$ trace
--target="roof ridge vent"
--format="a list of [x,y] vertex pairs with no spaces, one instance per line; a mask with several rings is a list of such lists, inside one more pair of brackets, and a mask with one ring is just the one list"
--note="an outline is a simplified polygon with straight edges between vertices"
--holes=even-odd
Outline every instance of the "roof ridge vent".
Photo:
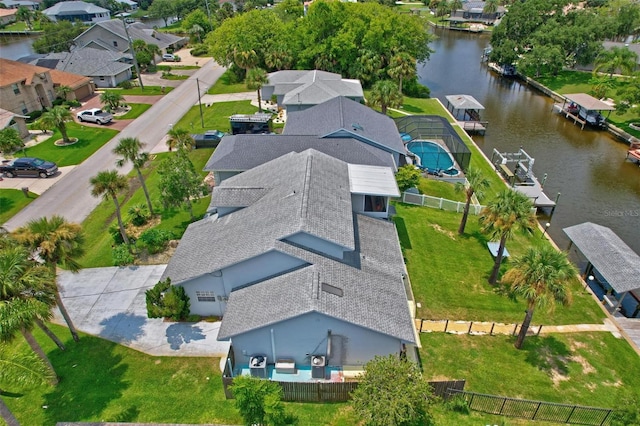
[[343,297],[344,293],[342,288],[331,285],[325,282],[321,282],[321,287],[322,291],[339,297]]

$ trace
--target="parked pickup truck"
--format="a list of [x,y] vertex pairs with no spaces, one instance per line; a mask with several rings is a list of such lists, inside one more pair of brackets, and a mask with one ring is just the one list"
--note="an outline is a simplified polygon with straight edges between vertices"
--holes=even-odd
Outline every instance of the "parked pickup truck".
[[194,140],[196,149],[201,148],[213,148],[217,147],[225,133],[217,130],[209,130],[202,134],[191,134],[191,136]]
[[8,161],[6,160],[0,164],[0,173],[1,173],[10,178],[18,176],[29,176],[45,178],[55,174],[58,170],[57,164],[37,158],[28,157],[24,157]]
[[111,122],[113,119],[113,115],[102,110],[98,108],[94,108],[92,109],[84,110],[77,113],[77,119],[81,122],[91,122],[96,123],[102,125]]

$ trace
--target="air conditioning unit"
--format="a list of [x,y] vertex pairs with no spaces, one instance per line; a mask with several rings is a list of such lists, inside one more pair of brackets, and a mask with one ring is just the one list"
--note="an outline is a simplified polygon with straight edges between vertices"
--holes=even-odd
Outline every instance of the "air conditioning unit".
[[255,355],[250,357],[249,366],[251,376],[263,378],[267,378],[267,357],[263,355]]
[[326,375],[325,376],[326,357],[322,355],[312,355],[311,360],[312,378],[321,379],[325,379]]

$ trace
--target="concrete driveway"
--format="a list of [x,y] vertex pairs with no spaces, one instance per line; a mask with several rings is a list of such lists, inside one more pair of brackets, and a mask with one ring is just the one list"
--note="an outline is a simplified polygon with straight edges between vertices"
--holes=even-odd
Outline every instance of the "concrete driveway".
[[58,168],[58,173],[50,177],[44,179],[37,177],[18,177],[14,178],[0,177],[0,189],[15,189],[20,190],[25,187],[29,189],[30,192],[40,195],[44,193],[48,189],[54,185],[70,172],[70,171],[77,166],[67,166]]
[[[97,336],[154,356],[210,356],[223,357],[228,353],[229,343],[216,341],[220,322],[200,322],[194,323],[166,322],[162,319],[148,319],[146,314],[145,291],[156,285],[167,265],[150,265],[148,266],[112,267],[81,269],[77,274],[62,270],[57,277],[63,302],[77,329],[89,334]],[[54,321],[61,325],[66,324],[56,309]]]

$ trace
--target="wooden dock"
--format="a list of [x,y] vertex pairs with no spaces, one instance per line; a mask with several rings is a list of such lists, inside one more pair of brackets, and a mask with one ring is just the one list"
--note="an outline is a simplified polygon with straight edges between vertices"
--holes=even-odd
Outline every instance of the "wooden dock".
[[488,121],[457,121],[458,125],[468,133],[474,133],[484,135],[486,131],[488,125]]
[[581,130],[583,130],[586,124],[586,121],[575,115],[563,108],[563,106],[559,104],[554,104],[554,111],[555,111],[566,116],[566,118],[574,121],[574,124],[580,124],[581,126]]

